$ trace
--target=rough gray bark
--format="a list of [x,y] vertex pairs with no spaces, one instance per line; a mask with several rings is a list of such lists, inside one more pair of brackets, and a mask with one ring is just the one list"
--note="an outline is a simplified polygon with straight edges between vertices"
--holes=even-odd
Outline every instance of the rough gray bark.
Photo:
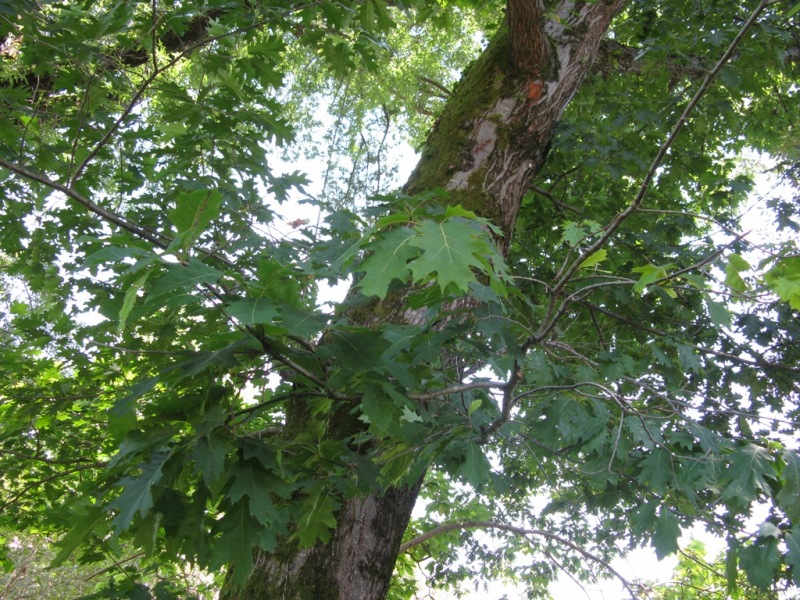
[[[409,194],[442,187],[451,191],[451,201],[490,219],[505,232],[499,246],[507,251],[523,195],[544,163],[556,124],[592,64],[602,38],[613,16],[621,9],[625,0],[596,0],[592,3],[563,0],[546,17],[541,0],[509,0],[509,21],[462,79],[428,140],[419,163],[405,189]],[[256,569],[243,590],[227,586],[222,599],[377,600],[386,596],[397,554],[419,490],[420,481],[412,487],[392,488],[383,494],[349,499],[338,516],[338,528],[330,541],[305,550],[290,545],[277,552],[258,554]],[[340,407],[329,419],[329,435],[343,439],[363,426],[352,414],[352,407]],[[383,318],[398,322],[414,322],[418,316],[404,309],[403,294],[391,296],[378,309]],[[302,426],[302,407],[298,405],[292,426]],[[361,325],[369,325],[369,315],[352,316]]]
[[339,525],[330,542],[305,550],[287,548],[284,554],[260,553],[256,560],[255,570],[244,589],[238,590],[230,585],[221,596],[221,600],[250,599],[357,600],[378,599],[386,597],[399,547],[419,490],[419,485],[413,487],[391,488],[384,494],[350,499],[338,515]]

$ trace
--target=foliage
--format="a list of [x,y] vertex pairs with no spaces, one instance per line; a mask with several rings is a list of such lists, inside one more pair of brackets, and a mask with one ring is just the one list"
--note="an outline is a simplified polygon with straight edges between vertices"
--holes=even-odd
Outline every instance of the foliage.
[[[423,514],[410,525],[393,597],[412,595],[409,563],[424,563],[430,583],[447,588],[470,578],[515,580],[540,595],[561,568],[588,578],[626,548],[650,543],[660,558],[678,550],[680,534],[699,522],[728,540],[727,582],[733,585],[739,567],[759,589],[800,584],[800,458],[796,444],[798,425],[800,270],[797,206],[778,197],[768,199],[784,237],[751,241],[737,218],[755,183],[738,158],[746,149],[776,155],[790,184],[797,168],[793,145],[798,104],[798,15],[789,2],[771,3],[694,111],[662,162],[653,162],[695,90],[758,3],[632,0],[614,23],[592,73],[559,122],[547,163],[522,203],[507,257],[497,249],[498,226],[474,205],[464,209],[440,188],[413,195],[391,190],[392,139],[420,143],[431,116],[459,89],[455,79],[503,18],[497,3],[404,1],[146,3],[107,1],[0,4],[0,127],[2,359],[0,363],[0,526],[61,536],[56,563],[79,551],[88,560],[135,544],[154,565],[190,563],[216,572],[231,564],[236,581],[247,579],[256,547],[268,551],[329,541],[346,499],[417,481],[425,473]],[[312,196],[307,175],[277,159],[304,155],[324,161],[324,195]],[[311,218],[282,223],[281,204],[299,197]],[[341,303],[327,303],[323,285],[351,281],[351,291]],[[755,504],[769,505],[769,519],[754,530],[749,520]],[[457,525],[423,541],[419,536],[448,524]]]
[[173,565],[145,565],[139,562],[140,555],[108,557],[101,561],[96,557],[89,558],[86,562],[70,560],[56,569],[48,568],[55,555],[52,540],[39,536],[17,534],[3,536],[4,547],[9,562],[0,577],[0,588],[3,598],[10,600],[21,598],[46,598],[50,600],[71,600],[77,598],[134,598],[167,600],[171,598],[211,598],[210,587],[199,574],[177,568]]
[[711,600],[718,599],[777,600],[778,596],[775,592],[760,590],[740,578],[730,582],[726,576],[726,565],[724,559],[720,558],[711,564],[706,563],[706,553],[703,544],[699,542],[693,542],[680,554],[678,564],[675,569],[672,581],[667,583],[640,583],[642,591],[657,600]]

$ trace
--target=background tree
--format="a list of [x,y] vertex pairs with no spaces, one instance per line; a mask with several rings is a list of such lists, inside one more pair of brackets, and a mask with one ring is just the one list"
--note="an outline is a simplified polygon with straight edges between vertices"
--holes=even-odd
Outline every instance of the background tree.
[[707,562],[705,547],[701,542],[693,542],[685,549],[680,552],[678,564],[674,571],[674,579],[667,583],[647,583],[641,584],[642,591],[649,596],[661,600],[706,600],[735,598],[745,598],[749,600],[775,600],[779,597],[777,593],[756,588],[744,581],[730,580],[725,574],[726,569],[724,560],[717,560],[712,563]]
[[[121,2],[0,4],[2,47],[0,129],[5,306],[1,398],[4,526],[66,533],[59,559],[82,547],[86,559],[134,543],[154,562],[188,561],[214,571],[232,565],[222,597],[371,598],[408,596],[408,564],[429,558],[429,580],[443,586],[476,576],[515,578],[539,595],[561,568],[588,577],[627,547],[651,542],[660,558],[676,550],[681,531],[698,524],[728,539],[728,577],[740,566],[759,588],[787,586],[798,577],[797,333],[800,290],[796,206],[777,197],[769,202],[786,240],[750,241],[736,218],[753,183],[739,156],[748,149],[778,157],[778,174],[796,178],[797,7],[790,2],[662,2],[509,0],[505,3],[437,2],[247,2],[215,0],[199,4]],[[329,130],[310,152],[325,161],[324,197],[304,199],[321,217],[294,221],[291,235],[275,234],[281,203],[308,183],[302,173],[279,171],[277,152],[296,153],[295,140],[320,138],[314,119]],[[391,192],[392,138],[421,142],[419,164],[402,190]],[[319,284],[346,281],[353,286],[342,303],[320,304]],[[748,520],[755,502],[770,505],[769,519],[754,532]],[[483,545],[476,529],[502,534],[502,551]],[[425,514],[408,525],[415,503]],[[468,66],[479,39],[488,43]],[[400,551],[395,588],[388,587]]]

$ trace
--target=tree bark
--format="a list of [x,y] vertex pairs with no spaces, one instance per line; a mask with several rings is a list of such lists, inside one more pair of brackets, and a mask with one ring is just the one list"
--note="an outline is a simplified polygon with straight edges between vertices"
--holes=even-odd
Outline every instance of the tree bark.
[[[559,118],[589,69],[611,20],[624,4],[624,0],[596,0],[592,3],[563,0],[545,16],[541,0],[510,0],[508,21],[458,85],[431,134],[405,190],[411,194],[439,188],[450,190],[449,203],[461,205],[494,222],[504,233],[498,244],[507,252],[522,198],[544,163]],[[259,552],[254,573],[243,588],[237,589],[230,581],[223,591],[221,599],[378,600],[386,596],[398,551],[422,481],[413,485],[346,500],[338,515],[338,526],[331,539],[306,550],[290,544],[273,553]],[[329,436],[344,439],[364,425],[352,415],[352,405],[337,408],[329,417]],[[389,296],[378,312],[396,322],[418,322],[420,315],[405,308],[403,293]],[[302,427],[302,407],[297,405],[292,427]],[[369,325],[369,317],[361,317],[358,325]]]

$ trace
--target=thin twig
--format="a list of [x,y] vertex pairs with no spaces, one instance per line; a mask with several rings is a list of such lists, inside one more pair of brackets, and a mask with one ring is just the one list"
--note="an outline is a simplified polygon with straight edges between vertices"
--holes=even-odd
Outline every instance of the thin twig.
[[528,529],[508,524],[491,521],[462,521],[443,524],[406,542],[400,546],[399,553],[405,553],[410,549],[434,537],[450,531],[462,529],[497,529],[517,534],[524,537],[533,536],[543,537],[568,547],[602,566],[619,580],[631,595],[632,599],[636,600],[637,596],[628,581],[604,559],[563,537],[548,531],[533,529]]
[[474,389],[481,389],[502,388],[508,385],[504,382],[482,381],[462,384],[418,394],[410,394],[408,397],[413,400],[420,401],[426,401],[456,393],[460,393]]

